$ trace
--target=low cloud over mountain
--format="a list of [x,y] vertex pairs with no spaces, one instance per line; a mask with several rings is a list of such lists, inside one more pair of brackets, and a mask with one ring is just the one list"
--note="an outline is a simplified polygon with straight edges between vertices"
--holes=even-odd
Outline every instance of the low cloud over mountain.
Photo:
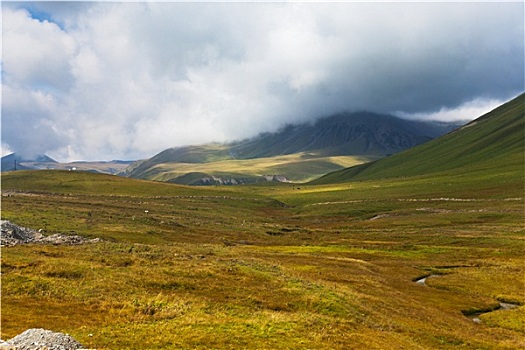
[[231,141],[277,130],[285,124],[302,122],[344,111],[369,111],[421,118],[472,119],[523,91],[524,81],[523,3],[141,3],[3,2],[3,70],[2,147],[23,154],[47,153],[60,161],[78,159],[134,159],[147,157],[169,147],[215,141]]

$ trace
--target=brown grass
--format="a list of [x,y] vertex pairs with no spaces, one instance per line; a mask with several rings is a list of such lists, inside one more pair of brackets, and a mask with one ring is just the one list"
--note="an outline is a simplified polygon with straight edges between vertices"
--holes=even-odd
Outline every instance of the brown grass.
[[[438,198],[439,193],[425,193],[426,189],[392,187],[382,182],[334,187],[304,187],[299,189],[288,186],[239,187],[234,189],[164,187],[163,195],[155,193],[162,184],[134,182],[133,194],[126,195],[122,190],[90,191],[73,186],[64,194],[43,185],[16,185],[7,181],[10,196],[3,196],[2,215],[21,225],[44,229],[46,233],[71,232],[105,239],[100,243],[77,246],[28,245],[2,249],[2,339],[7,339],[33,326],[69,333],[89,348],[110,349],[219,349],[383,349],[388,348],[421,349],[516,349],[524,346],[524,307],[480,315],[482,322],[477,325],[461,311],[488,309],[502,301],[525,304],[524,286],[522,200],[507,201],[512,196],[504,192],[495,197],[477,193],[473,201],[407,201],[411,198]],[[428,273],[440,275],[427,280],[428,286],[420,286],[411,281]],[[96,187],[114,186],[112,180]]]

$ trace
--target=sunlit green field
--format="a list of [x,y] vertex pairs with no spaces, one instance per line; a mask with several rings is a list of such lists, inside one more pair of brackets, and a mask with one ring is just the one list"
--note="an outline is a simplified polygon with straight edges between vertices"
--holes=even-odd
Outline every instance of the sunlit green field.
[[315,153],[301,153],[263,158],[232,160],[232,159],[190,163],[171,162],[163,163],[154,166],[143,174],[142,178],[146,177],[151,180],[160,181],[167,181],[189,173],[195,173],[207,175],[257,179],[265,175],[281,175],[292,181],[306,182],[314,179],[329,172],[360,164],[369,161],[380,158],[380,156],[322,156]]
[[[2,339],[7,340],[28,328],[39,327],[69,333],[87,347],[102,349],[519,349],[525,347],[525,306],[482,314],[477,324],[469,314],[495,308],[502,302],[525,305],[524,223],[523,176],[519,173],[438,174],[415,177],[324,185],[272,184],[249,186],[196,188],[76,172],[38,171],[2,174],[2,218],[27,227],[44,230],[46,234],[61,232],[101,238],[103,242],[78,246],[54,246],[32,245],[2,248]],[[417,278],[431,275],[424,286],[414,282]]]

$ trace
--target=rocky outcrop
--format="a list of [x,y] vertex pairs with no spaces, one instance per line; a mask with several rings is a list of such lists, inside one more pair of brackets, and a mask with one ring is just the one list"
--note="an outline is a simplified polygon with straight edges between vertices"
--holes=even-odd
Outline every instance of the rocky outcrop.
[[9,341],[0,343],[0,349],[5,350],[63,350],[83,349],[85,347],[70,336],[66,334],[51,331],[39,328],[32,329],[29,329],[9,340]]
[[271,182],[275,182],[290,183],[291,181],[284,176],[282,175],[263,175],[262,178],[266,181]]
[[87,239],[81,236],[75,235],[68,235],[59,233],[48,236],[44,236],[41,232],[28,228],[22,227],[5,220],[0,220],[1,231],[0,240],[0,246],[12,246],[22,244],[35,243],[40,244],[63,245],[74,245],[88,243],[95,243],[101,240],[99,238],[91,239]]
[[237,185],[252,184],[262,182],[285,182],[287,183],[292,182],[282,175],[264,175],[260,176],[256,175],[223,175],[219,176],[197,172],[191,172],[168,180],[167,182],[185,185],[199,186],[222,185]]
[[1,246],[12,246],[18,244],[23,244],[32,242],[43,237],[41,233],[32,229],[27,228],[16,225],[6,220],[0,220],[1,230]]

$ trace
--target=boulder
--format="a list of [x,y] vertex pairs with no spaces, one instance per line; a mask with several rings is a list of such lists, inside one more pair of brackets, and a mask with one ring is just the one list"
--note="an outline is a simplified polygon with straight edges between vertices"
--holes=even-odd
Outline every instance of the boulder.
[[1,230],[1,244],[4,246],[12,246],[18,244],[30,243],[38,239],[42,239],[42,234],[35,230],[19,226],[14,224],[9,221],[5,220],[0,220]]

